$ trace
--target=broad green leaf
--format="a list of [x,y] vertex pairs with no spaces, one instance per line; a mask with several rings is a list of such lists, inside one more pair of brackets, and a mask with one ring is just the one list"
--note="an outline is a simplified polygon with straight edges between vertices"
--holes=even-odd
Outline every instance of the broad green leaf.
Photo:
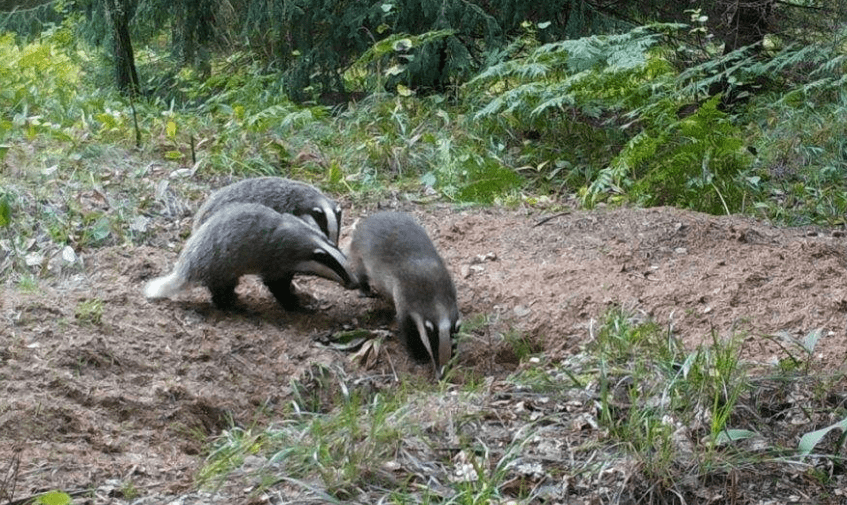
[[393,46],[394,51],[403,52],[410,50],[413,46],[412,40],[408,38],[405,38],[394,41]]
[[385,70],[385,74],[389,76],[392,76],[397,75],[403,72],[405,68],[403,67],[405,66],[398,65],[394,65]]
[[175,122],[171,120],[169,120],[167,124],[167,129],[166,127],[167,135],[168,137],[172,139],[176,137],[177,126]]
[[68,505],[72,503],[72,497],[66,493],[58,491],[51,491],[41,495],[36,498],[35,503],[42,505]]
[[108,217],[102,216],[96,221],[92,227],[92,237],[97,241],[103,240],[109,236],[111,232],[111,226]]
[[11,222],[11,207],[8,200],[8,197],[4,195],[0,200],[0,227],[7,227]]
[[831,431],[836,428],[843,431],[847,430],[847,417],[839,422],[828,427],[808,433],[802,436],[798,446],[801,455],[806,455],[810,454],[818,443]]
[[806,352],[810,354],[813,353],[818,341],[823,334],[823,330],[821,327],[810,332],[805,338],[803,342],[803,346]]
[[758,435],[756,432],[743,429],[728,429],[720,432],[716,438],[715,442],[719,445],[739,440],[744,440],[752,438]]

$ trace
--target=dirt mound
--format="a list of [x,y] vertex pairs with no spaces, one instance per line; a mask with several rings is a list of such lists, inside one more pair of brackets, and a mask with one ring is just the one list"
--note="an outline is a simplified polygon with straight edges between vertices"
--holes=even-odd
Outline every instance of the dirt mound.
[[[111,479],[130,479],[142,495],[176,493],[190,488],[205,437],[225,429],[232,422],[248,424],[292,398],[291,379],[308,379],[314,366],[336,367],[353,376],[389,380],[396,374],[428,375],[430,368],[410,362],[396,342],[369,369],[349,359],[349,355],[319,343],[328,334],[349,328],[391,328],[391,307],[320,279],[298,279],[299,294],[310,312],[284,312],[260,283],[251,278],[239,285],[241,312],[221,312],[210,305],[208,292],[201,288],[151,304],[141,296],[144,282],[171,269],[188,222],[156,238],[156,246],[172,243],[174,247],[109,248],[84,255],[85,272],[63,277],[31,294],[7,287],[1,301],[0,335],[0,462],[21,461],[16,474],[16,498],[51,488],[74,490],[99,487]],[[770,336],[782,331],[795,338],[820,328],[825,332],[815,354],[821,367],[840,367],[847,351],[847,276],[844,234],[813,229],[779,229],[741,217],[715,217],[667,208],[578,211],[552,217],[497,209],[452,210],[446,207],[411,208],[430,233],[453,273],[465,321],[483,318],[488,322],[459,344],[461,374],[500,379],[519,366],[511,345],[503,342],[503,334],[516,331],[549,356],[572,352],[589,339],[593,322],[614,304],[643,312],[661,323],[672,324],[674,333],[692,347],[717,332],[722,337],[744,334],[743,353],[748,360],[767,362],[785,356]],[[364,209],[352,209],[347,215],[364,215]],[[350,239],[347,226],[341,244]]]

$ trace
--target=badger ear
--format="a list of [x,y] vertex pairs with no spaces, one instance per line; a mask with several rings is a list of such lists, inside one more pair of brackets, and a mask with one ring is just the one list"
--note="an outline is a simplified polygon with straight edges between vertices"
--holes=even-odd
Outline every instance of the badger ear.
[[324,209],[318,206],[317,206],[312,208],[312,212],[318,213],[320,214],[324,214]]
[[435,328],[432,322],[428,320],[424,323],[428,332],[432,332],[436,329]]

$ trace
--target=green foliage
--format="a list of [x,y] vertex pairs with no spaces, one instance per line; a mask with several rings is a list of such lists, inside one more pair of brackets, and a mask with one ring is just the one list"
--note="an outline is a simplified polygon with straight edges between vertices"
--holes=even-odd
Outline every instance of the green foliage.
[[519,330],[513,329],[504,333],[503,338],[511,347],[515,356],[519,362],[522,362],[532,354],[538,351],[538,346],[533,343],[532,339]]
[[75,310],[75,319],[83,324],[99,325],[102,321],[103,305],[103,301],[95,298],[82,301],[77,306]]
[[[152,0],[148,2],[119,2],[132,19],[132,37],[136,47],[166,43],[171,54],[170,67],[163,75],[172,75],[184,66],[194,66],[204,78],[209,76],[215,51],[245,51],[260,61],[264,72],[275,76],[281,87],[295,100],[301,102],[330,93],[344,93],[345,89],[344,71],[373,45],[382,45],[383,39],[401,37],[421,42],[390,55],[383,52],[378,57],[384,64],[397,56],[402,66],[387,64],[382,67],[391,70],[388,89],[396,89],[399,83],[405,87],[442,92],[468,79],[480,69],[498,60],[512,35],[525,19],[543,24],[543,39],[550,40],[580,35],[620,24],[582,0],[524,2],[517,0],[500,0],[493,2],[449,0],[398,0],[374,2],[310,0],[293,3],[280,0],[246,2],[234,10],[230,4],[206,0],[185,0],[176,3]],[[77,0],[71,4],[84,14],[78,24],[80,32],[89,43],[109,47],[112,36],[104,3],[94,0]]]
[[611,161],[618,148],[631,135],[625,125],[619,125],[623,113],[648,103],[655,88],[670,80],[673,68],[653,49],[664,39],[654,28],[642,27],[620,35],[594,36],[540,45],[534,43],[535,35],[530,26],[523,45],[530,48],[527,52],[487,69],[465,86],[465,93],[480,105],[474,117],[490,132],[518,139],[530,135],[538,137],[538,142],[522,139],[519,162],[535,181],[549,184],[557,181],[573,190],[592,182],[602,167]]
[[824,438],[827,434],[836,429],[842,431],[834,448],[833,454],[838,454],[844,446],[847,439],[847,417],[834,424],[824,428],[804,434],[798,445],[798,449],[802,455],[809,455]]
[[778,345],[787,357],[779,360],[779,366],[782,371],[788,373],[796,372],[801,370],[806,373],[810,372],[814,362],[815,354],[815,350],[821,338],[825,333],[823,328],[818,328],[807,333],[803,339],[794,338],[789,332],[783,331],[776,332],[773,336],[768,337],[771,341]]
[[217,439],[215,445],[206,459],[206,463],[198,473],[197,479],[201,485],[207,485],[215,483],[225,478],[227,474],[242,465],[246,456],[257,454],[264,443],[264,436],[235,426],[223,432]]
[[587,202],[610,187],[627,188],[634,199],[645,205],[674,205],[714,214],[739,212],[743,202],[744,190],[736,183],[736,176],[749,165],[749,155],[744,149],[739,129],[734,126],[726,114],[716,109],[721,97],[717,96],[702,104],[694,114],[679,120],[669,107],[652,117],[641,117],[662,128],[646,128],[632,139],[601,173],[585,195]]
[[465,202],[492,203],[497,199],[507,195],[521,186],[522,180],[513,170],[505,166],[497,159],[469,151],[455,153],[459,149],[451,148],[449,142],[441,142],[438,147],[438,156],[434,170],[423,175],[422,180],[425,184],[439,188],[445,195],[454,200]]
[[12,222],[12,210],[9,197],[4,191],[0,197],[0,227],[4,228],[9,226]]
[[[303,411],[302,406],[312,405],[312,396],[304,405],[297,401],[277,422],[261,432],[236,428],[225,431],[216,441],[200,474],[201,484],[210,485],[225,481],[229,472],[239,468],[251,456],[251,472],[261,486],[284,482],[286,486],[301,487],[320,497],[321,502],[338,503],[354,500],[362,494],[376,492],[390,497],[393,503],[441,503],[482,504],[507,497],[504,487],[516,477],[515,468],[535,434],[535,423],[528,423],[509,434],[508,441],[496,447],[487,447],[476,434],[467,432],[465,427],[475,422],[480,398],[486,387],[478,386],[474,391],[460,392],[447,385],[423,382],[369,392],[337,375],[325,374],[320,384],[298,384],[296,388],[317,387],[315,394],[323,396],[323,404],[314,412]],[[329,400],[326,395],[328,389],[338,393]],[[433,480],[443,483],[435,489],[429,485]],[[529,489],[517,493],[522,497],[529,495]],[[448,419],[439,414],[450,412]]]
[[740,395],[747,387],[734,340],[723,341],[714,334],[710,345],[687,351],[669,330],[664,331],[653,322],[640,322],[624,311],[617,309],[608,313],[589,352],[596,355],[600,365],[601,411],[600,422],[610,430],[610,435],[624,444],[645,463],[647,472],[660,479],[664,478],[680,458],[679,447],[673,436],[680,426],[690,426],[697,417],[707,416],[704,432],[712,447],[743,438],[746,432],[730,429]]
[[[21,37],[36,37],[44,31],[60,23],[64,14],[63,10],[65,6],[64,2],[48,1],[33,5],[33,2],[20,2],[15,5],[3,4],[3,11],[0,11],[0,32],[12,32]],[[14,7],[7,11],[8,7]]]
[[[643,205],[674,205],[712,213],[733,213],[753,208],[778,210],[782,206],[751,202],[773,191],[766,174],[750,174],[756,162],[745,130],[728,108],[751,98],[755,91],[775,87],[800,66],[811,66],[810,81],[784,96],[782,105],[773,95],[758,109],[766,120],[772,120],[774,100],[779,110],[809,102],[796,99],[798,95],[831,96],[840,88],[844,77],[835,70],[845,58],[821,46],[787,47],[763,59],[745,47],[722,56],[711,44],[681,45],[678,51],[671,51],[665,33],[702,40],[710,39],[703,26],[669,25],[642,26],[620,35],[587,37],[542,45],[535,44],[532,26],[523,38],[526,51],[486,70],[465,86],[466,95],[479,103],[476,116],[490,131],[518,140],[521,171],[541,187],[553,184],[578,193],[587,207],[603,199],[635,201]],[[829,131],[840,131],[841,115],[832,108],[811,124],[779,123],[780,137],[794,153],[767,151],[759,159],[784,166],[787,159],[817,160],[823,152],[840,153],[841,135],[829,135]],[[804,210],[840,218],[847,205],[842,191],[819,187],[842,180],[838,159],[831,159],[823,170],[809,170],[805,176],[807,184],[778,188],[776,195],[781,201],[800,202]],[[809,142],[807,153],[797,154],[797,135],[788,131],[828,138],[831,145],[823,149],[814,141]],[[682,63],[688,68],[678,73],[673,67]],[[553,145],[566,145],[571,148],[555,150]],[[530,134],[539,141],[522,140]],[[798,113],[791,120],[809,117]],[[695,24],[703,19],[694,12]]]
[[212,484],[225,478],[228,472],[239,467],[247,455],[262,455],[272,467],[283,465],[285,469],[284,479],[297,479],[319,477],[323,487],[329,491],[328,497],[346,499],[353,496],[362,483],[373,477],[371,468],[378,468],[397,451],[402,435],[409,432],[412,427],[403,422],[409,411],[398,402],[402,397],[388,398],[379,394],[365,401],[356,390],[338,397],[338,406],[325,414],[294,417],[282,424],[259,433],[233,428],[220,437],[207,459],[207,464],[200,473],[200,481],[205,484]]
[[35,498],[34,503],[38,505],[70,505],[73,501],[70,495],[64,492],[58,491],[51,491],[40,495]]
[[39,287],[38,282],[36,278],[30,274],[26,274],[21,276],[17,284],[17,289],[24,293],[35,293]]
[[[347,73],[348,77],[347,81],[360,89],[366,89],[379,90],[386,87],[391,88],[388,84],[390,80],[399,91],[405,88],[398,83],[398,76],[405,77],[404,81],[408,84],[412,64],[421,60],[415,57],[414,51],[432,43],[441,41],[455,34],[450,30],[436,30],[419,35],[397,34],[391,35],[379,41],[363,53]],[[368,76],[371,80],[354,79],[358,75]],[[420,62],[415,68],[420,72]]]
[[[343,171],[347,172],[344,182],[352,189],[373,189],[389,182],[419,180],[418,190],[424,187],[433,188],[453,200],[473,202],[490,202],[521,186],[524,181],[465,129],[462,117],[440,97],[392,97],[384,94],[375,96],[352,107],[337,116],[330,134],[325,139]],[[336,132],[347,132],[340,136]]]
[[[64,27],[48,32],[37,40],[21,47],[17,45],[12,34],[0,34],[0,81],[4,82],[0,90],[0,108],[4,111],[0,121],[12,121],[12,125],[25,131],[30,138],[46,130],[58,133],[63,124],[49,121],[59,115],[66,117],[74,114],[75,101],[81,85],[81,68],[77,57],[68,49],[72,41],[70,31]],[[2,129],[10,129],[8,124]]]
[[[749,131],[758,154],[754,163],[756,182],[752,187],[760,199],[757,209],[765,215],[790,225],[817,223],[831,226],[844,224],[847,213],[847,160],[844,155],[847,150],[847,94],[844,90],[843,72],[844,58],[837,49],[819,45],[811,45],[801,48],[786,48],[774,57],[794,62],[799,55],[805,58],[807,63],[796,63],[798,69],[782,67],[778,74],[792,86],[787,93],[764,93],[751,99]],[[799,68],[813,68],[809,73],[799,74]]]
[[328,91],[345,91],[340,72],[371,45],[373,35],[379,33],[377,27],[385,23],[389,14],[381,2],[365,6],[361,2],[317,0],[310,0],[299,5],[279,1],[269,2],[251,2],[237,11],[238,19],[234,30],[242,32],[256,52],[265,54],[269,64],[281,70],[281,79],[286,90],[292,98],[301,101]]

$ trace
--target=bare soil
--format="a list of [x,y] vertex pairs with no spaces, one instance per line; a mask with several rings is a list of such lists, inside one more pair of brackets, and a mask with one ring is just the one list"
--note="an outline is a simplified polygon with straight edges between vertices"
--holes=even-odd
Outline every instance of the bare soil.
[[[393,339],[376,362],[365,365],[322,343],[327,335],[350,328],[392,329],[391,307],[321,279],[299,278],[297,282],[303,304],[311,310],[293,313],[282,310],[259,282],[248,278],[239,287],[241,311],[223,312],[211,307],[209,293],[200,287],[169,300],[150,302],[141,295],[145,281],[169,271],[190,228],[190,217],[173,222],[154,218],[155,236],[143,247],[113,247],[80,253],[84,267],[64,269],[30,293],[6,285],[0,305],[0,470],[9,502],[49,489],[83,492],[75,503],[124,503],[114,483],[130,481],[146,503],[192,491],[207,439],[232,425],[268,422],[277,408],[292,400],[291,380],[306,378],[315,364],[338,367],[353,377],[371,377],[390,382],[431,373],[428,367],[412,363]],[[465,320],[486,315],[489,329],[460,342],[457,382],[482,379],[497,384],[522,366],[502,334],[520,331],[546,359],[553,360],[579,352],[606,311],[616,305],[640,312],[667,326],[689,346],[741,334],[743,358],[756,363],[771,363],[786,357],[775,335],[800,339],[819,328],[824,335],[814,351],[813,366],[833,370],[843,368],[847,352],[847,238],[841,230],[781,229],[743,217],[717,217],[669,208],[576,211],[554,216],[530,210],[479,209],[405,203],[398,206],[415,213],[430,234],[454,275]],[[342,245],[348,240],[354,219],[373,211],[346,203]],[[244,496],[229,496],[229,503],[252,503]],[[100,302],[101,313],[84,310]]]

